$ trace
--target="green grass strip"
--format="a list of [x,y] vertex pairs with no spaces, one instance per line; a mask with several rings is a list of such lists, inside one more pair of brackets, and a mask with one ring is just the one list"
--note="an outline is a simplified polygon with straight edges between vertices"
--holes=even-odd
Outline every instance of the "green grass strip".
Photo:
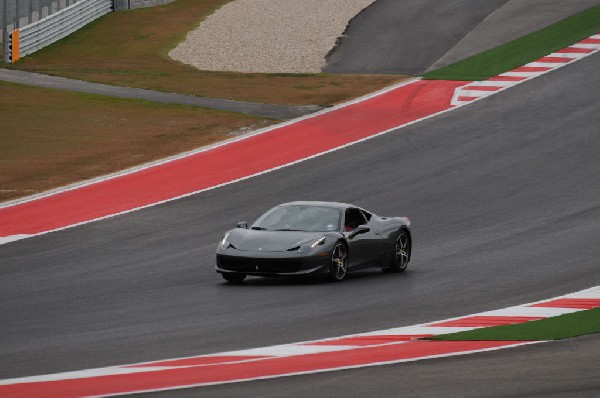
[[484,80],[524,65],[558,50],[566,47],[600,32],[600,6],[596,6],[535,32],[495,48],[439,69],[426,73],[422,78],[429,79],[460,80]]
[[594,309],[577,312],[530,322],[503,326],[484,328],[432,337],[431,340],[457,341],[485,341],[508,340],[512,341],[523,340],[535,341],[538,340],[554,340],[568,338],[588,334],[600,332],[600,307]]

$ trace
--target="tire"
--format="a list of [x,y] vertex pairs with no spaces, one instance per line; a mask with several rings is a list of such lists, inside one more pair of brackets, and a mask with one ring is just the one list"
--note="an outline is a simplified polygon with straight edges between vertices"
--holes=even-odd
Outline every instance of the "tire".
[[342,281],[345,277],[347,273],[348,259],[346,246],[342,242],[337,242],[332,251],[331,257],[330,270],[327,276],[327,280],[331,282],[338,282]]
[[246,274],[232,273],[222,273],[221,276],[227,281],[233,284],[239,284],[246,278]]
[[389,272],[395,273],[404,272],[408,265],[410,258],[411,242],[411,238],[409,233],[405,230],[401,229],[395,241],[394,246],[394,250],[391,261],[389,267],[384,269],[384,271]]

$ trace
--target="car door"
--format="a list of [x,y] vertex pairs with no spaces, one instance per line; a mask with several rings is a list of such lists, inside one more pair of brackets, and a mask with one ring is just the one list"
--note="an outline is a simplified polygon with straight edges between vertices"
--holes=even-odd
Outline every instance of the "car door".
[[363,233],[356,233],[361,226],[365,226],[369,227],[369,223],[361,210],[357,208],[347,208],[345,212],[344,223],[344,232],[348,238],[349,250],[349,268],[355,268],[368,265],[377,257],[378,250],[377,245],[378,237],[372,229]]
[[368,241],[369,246],[368,248],[369,262],[376,262],[380,260],[382,255],[385,251],[385,231],[382,230],[383,226],[380,218],[370,213],[363,209],[360,210],[367,221],[367,225],[370,229],[369,233],[365,237]]

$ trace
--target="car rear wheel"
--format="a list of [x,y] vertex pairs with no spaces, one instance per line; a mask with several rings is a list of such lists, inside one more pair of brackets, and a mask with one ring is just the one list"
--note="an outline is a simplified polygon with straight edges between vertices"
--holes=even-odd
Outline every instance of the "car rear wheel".
[[346,247],[342,242],[338,242],[335,246],[332,252],[331,260],[330,269],[328,276],[328,280],[334,282],[338,282],[344,279],[345,275],[346,277],[348,260]]
[[410,236],[406,230],[402,229],[399,233],[395,241],[394,250],[390,265],[385,271],[390,272],[402,272],[406,270],[410,257],[410,251],[411,247]]
[[234,284],[238,284],[242,282],[246,277],[246,275],[245,274],[233,273],[221,273],[222,277],[227,281]]

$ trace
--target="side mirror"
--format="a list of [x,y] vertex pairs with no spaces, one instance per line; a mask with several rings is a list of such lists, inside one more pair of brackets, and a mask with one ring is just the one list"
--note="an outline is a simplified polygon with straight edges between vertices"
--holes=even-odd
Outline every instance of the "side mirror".
[[242,222],[237,223],[237,228],[248,229],[248,223],[246,221],[242,221]]
[[348,238],[351,239],[360,234],[362,234],[366,233],[370,231],[370,227],[369,227],[365,225],[361,225],[359,226],[349,234]]

